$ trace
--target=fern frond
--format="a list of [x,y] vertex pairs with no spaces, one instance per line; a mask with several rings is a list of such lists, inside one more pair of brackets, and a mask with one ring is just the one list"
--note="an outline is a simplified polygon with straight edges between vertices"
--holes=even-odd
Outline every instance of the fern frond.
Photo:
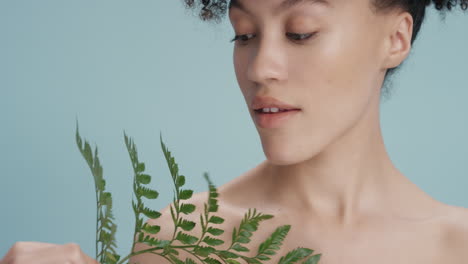
[[244,216],[237,230],[234,226],[232,236],[232,240],[231,245],[228,250],[232,248],[238,252],[247,251],[249,250],[245,247],[241,246],[240,244],[248,244],[251,240],[252,233],[256,231],[260,222],[266,220],[270,219],[274,216],[266,214],[257,213],[256,209],[249,208],[248,212]]
[[199,246],[201,242],[202,242],[210,246],[220,245],[224,243],[224,241],[220,239],[216,239],[205,235],[209,233],[216,236],[222,234],[224,231],[220,229],[209,226],[209,224],[219,224],[225,221],[224,219],[218,216],[214,216],[214,215],[210,217],[210,213],[215,213],[218,209],[217,200],[218,194],[216,188],[210,178],[206,171],[203,176],[207,182],[209,187],[208,204],[204,202],[204,210],[202,214],[200,214],[200,219],[202,230],[202,234],[199,241],[197,242],[196,246]]
[[[135,215],[135,231],[134,240],[131,252],[133,253],[137,242],[145,243],[155,247],[165,247],[168,243],[164,240],[159,240],[148,235],[144,237],[144,233],[155,234],[159,232],[161,227],[157,225],[148,225],[147,223],[143,223],[143,219],[139,216],[142,214],[150,219],[156,219],[162,216],[160,212],[149,208],[145,206],[142,200],[143,197],[147,199],[157,199],[159,195],[158,192],[142,185],[150,184],[151,180],[151,175],[144,173],[146,168],[145,163],[139,161],[137,148],[132,138],[128,137],[124,130],[124,139],[131,162],[134,174],[133,189],[136,200],[136,202],[132,200],[132,205]],[[135,238],[138,233],[138,242]],[[122,260],[122,261],[128,259],[128,256]]]
[[209,257],[205,257],[207,258],[203,259],[204,262],[208,264],[222,264],[219,260]]
[[285,256],[281,257],[278,263],[279,264],[291,264],[296,263],[313,253],[313,250],[307,248],[303,248],[299,247],[301,248],[297,248],[287,253]]
[[147,233],[153,234],[157,234],[160,230],[162,228],[158,225],[149,225],[148,223],[144,223],[141,229],[145,231]]
[[[78,119],[76,122],[76,130],[75,137],[78,148],[83,157],[87,163],[94,178],[97,208],[96,235],[96,259],[100,258],[100,263],[116,263],[120,257],[116,252],[117,247],[115,237],[117,226],[112,220],[114,220],[114,216],[112,212],[112,197],[110,192],[105,192],[105,181],[103,177],[103,169],[99,160],[97,145],[95,148],[93,157],[92,149],[88,141],[82,139],[79,133]],[[98,247],[99,242],[101,246],[99,251]]]
[[193,204],[187,203],[181,203],[180,206],[180,212],[185,214],[187,215],[194,212],[196,208],[197,207]]
[[137,196],[142,197],[142,196],[148,199],[157,199],[159,195],[159,193],[155,190],[150,189],[143,186],[139,186],[137,189]]
[[291,227],[290,225],[284,225],[279,227],[273,232],[271,236],[267,238],[264,242],[260,244],[256,258],[260,256],[265,256],[264,259],[270,259],[264,255],[272,255],[276,254],[275,250],[279,250],[285,237],[288,233]]
[[[290,229],[289,225],[278,227],[259,247],[256,257],[242,256],[240,252],[250,252],[244,244],[251,242],[251,237],[262,221],[272,218],[274,216],[257,212],[255,208],[249,208],[238,227],[234,227],[232,235],[232,242],[229,248],[225,250],[218,250],[213,247],[223,244],[224,241],[215,237],[223,234],[224,230],[213,226],[224,222],[224,218],[212,214],[218,211],[218,201],[219,193],[205,171],[204,177],[208,184],[208,199],[200,216],[200,223],[202,230],[201,238],[183,232],[192,230],[196,226],[195,222],[182,218],[181,214],[187,215],[192,213],[197,209],[194,204],[180,201],[191,199],[194,190],[182,189],[186,182],[186,177],[179,174],[179,167],[171,153],[162,140],[162,135],[160,134],[161,146],[171,174],[175,190],[172,204],[170,204],[170,212],[175,226],[172,240],[160,240],[155,235],[161,231],[161,225],[151,225],[141,217],[143,215],[151,219],[159,218],[162,214],[145,206],[142,199],[157,199],[159,195],[157,191],[144,186],[151,182],[151,176],[145,173],[146,166],[144,162],[139,161],[137,149],[133,139],[127,136],[124,130],[124,140],[132,165],[134,175],[133,186],[135,200],[132,199],[132,206],[135,216],[135,232],[133,246],[130,254],[121,259],[116,250],[117,246],[115,240],[117,226],[114,222],[115,218],[112,209],[112,194],[105,191],[106,182],[103,176],[103,170],[98,155],[98,148],[92,149],[89,143],[79,136],[77,121],[76,136],[76,143],[81,153],[88,165],[94,177],[97,205],[96,242],[96,259],[103,264],[122,264],[132,256],[148,252],[166,258],[170,263],[181,264],[196,264],[195,260],[191,258],[180,259],[178,249],[188,252],[203,264],[239,264],[241,259],[249,264],[260,264],[264,261],[271,260],[271,256],[276,254]],[[312,255],[313,250],[304,248],[298,248],[289,252],[279,260],[279,264],[294,264],[302,260],[302,264],[317,264],[322,254]],[[151,246],[152,248],[134,252],[136,242]],[[183,245],[173,245],[174,240],[180,241]],[[221,261],[212,257],[212,255],[220,257]],[[97,250],[100,242],[100,251]]]
[[189,245],[194,244],[197,240],[198,242],[198,238],[194,236],[184,233],[183,234],[180,230],[177,234],[176,239],[177,240],[181,241],[184,244]]
[[219,195],[216,188],[210,178],[207,172],[205,172],[203,176],[208,183],[209,190],[208,207],[208,212],[217,212],[218,208],[218,203],[217,198]]
[[323,254],[317,254],[315,255],[314,255],[308,258],[308,259],[301,263],[304,264],[317,264],[319,261],[322,255]]

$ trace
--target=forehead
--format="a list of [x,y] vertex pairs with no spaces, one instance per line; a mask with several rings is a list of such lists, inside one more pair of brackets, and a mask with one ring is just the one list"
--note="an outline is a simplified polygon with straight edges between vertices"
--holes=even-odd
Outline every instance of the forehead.
[[[272,13],[277,14],[283,11],[290,9],[295,6],[304,5],[320,5],[329,7],[333,7],[332,6],[331,0],[280,0],[276,1],[268,0],[263,0],[272,4]],[[250,14],[249,5],[245,4],[243,0],[231,0],[229,4],[229,11],[234,9],[238,9]],[[254,2],[250,0],[245,0],[245,2],[249,1],[250,3]],[[255,0],[258,1],[260,0]]]

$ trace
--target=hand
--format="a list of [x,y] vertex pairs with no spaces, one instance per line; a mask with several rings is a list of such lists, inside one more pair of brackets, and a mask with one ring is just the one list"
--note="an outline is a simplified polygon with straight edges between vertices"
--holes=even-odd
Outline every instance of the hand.
[[74,243],[69,243],[62,245],[48,243],[27,241],[21,241],[15,243],[9,250],[4,257],[0,260],[0,264],[65,264],[63,263],[72,264],[99,264],[99,262],[91,258],[83,252],[78,244]]

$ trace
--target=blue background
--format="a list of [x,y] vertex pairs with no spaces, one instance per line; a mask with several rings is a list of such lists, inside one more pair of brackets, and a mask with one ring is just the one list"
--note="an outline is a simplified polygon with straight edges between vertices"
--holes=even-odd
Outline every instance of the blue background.
[[[0,7],[0,256],[4,255],[15,241],[39,241],[61,244],[76,241],[89,256],[94,256],[96,213],[94,185],[91,174],[75,143],[75,120],[79,121],[81,136],[98,146],[108,190],[113,194],[119,254],[128,255],[133,238],[134,218],[131,206],[133,174],[123,138],[123,130],[136,141],[140,158],[153,178],[151,187],[160,191],[160,197],[147,203],[151,208],[160,209],[171,201],[172,196],[170,175],[159,144],[159,132],[178,163],[181,173],[187,176],[187,185],[197,192],[207,190],[202,174],[207,170],[217,186],[224,184],[262,161],[264,157],[259,139],[236,81],[232,60],[232,45],[229,41],[234,33],[226,17],[220,25],[205,23],[184,9],[182,0],[100,1],[2,0]],[[445,23],[432,7],[410,56],[393,84],[393,97],[382,105],[382,126],[388,151],[397,167],[414,182],[433,197],[448,204],[468,207],[468,127],[467,80],[468,16],[459,11],[448,13]]]

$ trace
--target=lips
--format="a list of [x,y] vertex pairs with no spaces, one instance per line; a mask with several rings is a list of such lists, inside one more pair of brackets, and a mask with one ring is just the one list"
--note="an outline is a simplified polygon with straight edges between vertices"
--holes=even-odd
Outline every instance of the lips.
[[251,108],[254,110],[258,110],[264,108],[278,108],[280,109],[289,111],[290,110],[300,110],[300,108],[296,106],[288,104],[277,99],[273,97],[267,96],[255,96],[251,104]]

